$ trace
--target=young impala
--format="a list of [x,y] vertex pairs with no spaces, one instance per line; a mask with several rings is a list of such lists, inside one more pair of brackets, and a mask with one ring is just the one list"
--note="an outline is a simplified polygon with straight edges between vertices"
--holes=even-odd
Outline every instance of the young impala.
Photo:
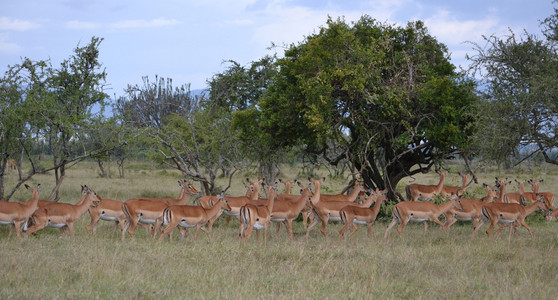
[[10,225],[10,230],[8,236],[9,239],[12,236],[14,228],[15,229],[17,237],[21,237],[21,230],[23,226],[28,220],[32,213],[37,209],[37,205],[39,198],[39,194],[41,187],[40,183],[35,189],[25,184],[26,189],[32,191],[32,198],[24,203],[0,201],[0,224],[5,225]]

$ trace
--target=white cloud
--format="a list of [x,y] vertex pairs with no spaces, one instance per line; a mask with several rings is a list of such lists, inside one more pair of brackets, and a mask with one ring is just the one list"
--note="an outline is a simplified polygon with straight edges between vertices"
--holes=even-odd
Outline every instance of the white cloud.
[[7,35],[3,34],[0,34],[0,53],[14,54],[21,53],[21,52],[23,48],[17,44],[15,43],[9,42],[7,38]]
[[159,19],[145,20],[127,20],[114,23],[109,26],[113,29],[125,29],[146,28],[152,28],[169,27],[183,23],[181,21],[174,19],[157,18]]
[[0,30],[19,31],[26,31],[39,28],[42,26],[39,24],[23,20],[13,19],[12,19],[5,17],[0,17]]
[[101,27],[101,24],[92,22],[86,22],[74,20],[73,21],[69,21],[65,23],[67,28],[76,30],[80,30],[87,29],[85,30],[92,29],[96,29]]
[[440,41],[447,44],[459,44],[468,41],[478,41],[481,37],[482,34],[492,34],[490,33],[501,31],[499,18],[493,16],[489,16],[476,20],[458,20],[445,10],[440,10],[433,16],[425,20],[425,23],[429,29],[430,32]]

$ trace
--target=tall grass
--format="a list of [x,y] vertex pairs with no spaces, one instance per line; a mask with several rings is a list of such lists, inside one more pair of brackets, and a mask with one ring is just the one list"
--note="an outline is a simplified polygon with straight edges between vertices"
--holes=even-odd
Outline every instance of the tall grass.
[[[508,244],[507,231],[489,240],[482,230],[477,238],[471,239],[472,228],[470,223],[456,224],[446,233],[431,225],[427,234],[423,234],[423,224],[408,224],[400,238],[394,229],[386,242],[382,239],[388,220],[379,222],[373,227],[378,239],[367,239],[364,226],[346,243],[338,240],[339,224],[327,225],[328,237],[323,237],[316,227],[306,243],[305,230],[300,222],[295,224],[295,240],[290,241],[283,226],[278,234],[274,228],[269,234],[267,248],[263,247],[262,239],[251,238],[245,246],[238,241],[238,221],[232,219],[228,226],[223,218],[218,219],[210,238],[201,232],[196,241],[191,237],[158,243],[141,230],[137,230],[135,240],[120,241],[119,234],[112,233],[112,223],[101,221],[96,236],[84,231],[90,217],[86,214],[76,226],[76,237],[59,236],[58,230],[46,229],[27,239],[7,238],[8,226],[0,226],[0,271],[0,299],[59,298],[260,298],[432,298],[554,298],[557,292],[558,242],[558,224],[532,221],[530,225],[535,235],[533,240],[524,228]],[[99,179],[94,171],[84,166],[71,170],[62,188],[63,201],[75,203],[79,198],[79,184],[87,184],[103,197],[124,200],[147,193],[177,197],[180,174],[167,170],[167,174],[158,174],[161,170],[145,169],[130,170],[125,179]],[[231,196],[243,193],[242,183],[248,176],[243,175],[235,181]],[[42,183],[48,192],[52,178],[37,176],[31,184]],[[324,184],[338,192],[344,184],[343,180],[333,181],[327,180]],[[546,176],[544,188],[549,191],[558,180],[553,176]],[[437,182],[436,174],[417,178],[417,182]],[[486,174],[481,182],[492,182],[495,174]],[[20,199],[27,199],[31,196],[25,190]],[[475,186],[469,193],[477,193]]]

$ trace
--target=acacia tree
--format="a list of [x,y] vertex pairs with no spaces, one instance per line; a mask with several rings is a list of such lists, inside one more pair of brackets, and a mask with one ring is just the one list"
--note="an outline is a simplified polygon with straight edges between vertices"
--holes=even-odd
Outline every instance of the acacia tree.
[[268,182],[274,182],[279,169],[278,165],[285,150],[274,146],[271,141],[272,137],[262,127],[261,112],[257,109],[257,104],[263,96],[277,72],[275,56],[265,56],[260,59],[252,62],[247,66],[243,66],[234,61],[229,61],[230,65],[224,72],[216,74],[208,82],[210,87],[209,98],[204,106],[214,113],[219,113],[223,117],[230,118],[233,132],[233,138],[239,143],[239,149],[246,160],[258,163],[260,177],[265,177]]
[[437,162],[459,152],[468,142],[468,137],[475,128],[471,125],[474,120],[472,104],[476,102],[473,82],[455,72],[455,67],[450,63],[447,48],[430,35],[422,22],[412,22],[403,27],[380,23],[366,15],[356,22],[348,24],[341,19],[327,21],[327,26],[310,35],[302,42],[290,46],[285,52],[284,57],[278,60],[279,72],[273,83],[268,89],[269,93],[259,103],[266,129],[273,137],[273,142],[282,147],[304,143],[306,152],[322,154],[334,166],[346,157],[355,166],[368,186],[386,188],[394,192],[397,184],[404,177],[427,171]]
[[554,14],[543,22],[546,40],[526,32],[518,35],[511,31],[509,35],[502,37],[494,36],[484,37],[485,47],[473,43],[476,54],[467,58],[471,61],[471,76],[478,76],[482,79],[484,88],[480,91],[484,101],[484,107],[476,142],[479,153],[485,157],[501,161],[516,154],[520,147],[529,152],[524,159],[540,153],[548,163],[558,164],[558,160],[555,152],[558,147],[558,52],[556,46],[556,22],[558,15],[556,8]]
[[[11,68],[7,78],[13,78],[4,82],[2,89],[8,104],[6,123],[14,131],[10,131],[11,145],[16,145],[19,160],[26,159],[31,169],[24,175],[20,169],[18,182],[6,198],[10,198],[19,186],[36,174],[55,170],[56,184],[48,200],[58,200],[58,190],[63,180],[66,168],[87,158],[94,157],[120,145],[108,144],[103,147],[88,148],[79,140],[87,134],[87,130],[94,132],[93,123],[89,121],[96,114],[92,111],[96,105],[101,111],[107,96],[102,90],[106,73],[100,70],[101,65],[98,59],[99,53],[98,48],[102,39],[93,37],[88,45],[81,47],[76,47],[74,55],[61,63],[60,68],[53,68],[48,61],[33,62],[29,59],[24,59],[22,63]],[[53,158],[52,165],[43,168],[33,154],[34,139],[46,141]],[[2,154],[5,158],[9,154]]]
[[215,194],[215,181],[218,171],[224,169],[232,169],[228,176],[230,181],[235,172],[239,169],[238,164],[241,158],[232,139],[230,119],[226,114],[215,114],[215,110],[201,109],[203,97],[192,95],[188,84],[173,88],[171,79],[156,78],[155,82],[150,82],[148,78],[144,77],[144,87],[134,86],[129,86],[127,90],[127,96],[119,99],[117,105],[117,109],[123,121],[136,129],[143,139],[144,144],[150,147],[151,158],[161,163],[181,171],[183,175],[201,182],[204,194]]

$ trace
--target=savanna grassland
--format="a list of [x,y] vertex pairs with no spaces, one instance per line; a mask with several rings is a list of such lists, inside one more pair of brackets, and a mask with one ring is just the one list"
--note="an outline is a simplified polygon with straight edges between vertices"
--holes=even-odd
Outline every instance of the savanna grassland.
[[[273,229],[269,235],[267,248],[253,236],[244,247],[238,240],[238,221],[233,220],[227,225],[223,216],[218,220],[210,239],[202,232],[195,241],[192,237],[157,243],[142,229],[137,231],[135,240],[121,241],[119,233],[112,233],[113,222],[100,221],[96,235],[87,233],[85,227],[91,220],[87,212],[76,226],[76,236],[59,235],[58,229],[45,229],[27,239],[7,238],[8,226],[0,226],[0,271],[0,299],[115,298],[167,298],[255,298],[259,299],[278,298],[358,299],[365,298],[491,298],[546,299],[555,298],[558,292],[558,223],[542,221],[542,211],[527,220],[535,235],[533,240],[524,228],[508,244],[507,231],[489,240],[484,233],[486,224],[476,239],[471,239],[472,227],[470,223],[456,223],[447,234],[439,230],[437,225],[431,225],[427,234],[423,234],[423,224],[409,224],[400,238],[394,228],[391,232],[387,242],[383,242],[383,234],[391,216],[384,215],[373,227],[378,240],[367,240],[364,226],[345,243],[337,239],[341,224],[328,224],[328,237],[323,237],[317,227],[312,231],[307,243],[304,237],[305,230],[300,222],[295,223],[295,241],[289,240],[284,228],[278,233]],[[128,168],[126,178],[100,179],[95,163],[85,163],[71,169],[61,188],[61,201],[75,203],[80,197],[80,185],[86,184],[104,198],[123,200],[140,196],[172,197],[178,195],[180,174],[146,164],[136,163]],[[493,184],[495,176],[526,179],[531,178],[544,179],[541,190],[557,193],[558,170],[542,166],[534,171],[516,169],[513,173],[479,172],[480,180],[466,191],[469,197],[484,196],[483,182]],[[35,186],[40,182],[43,186],[41,198],[46,198],[55,183],[52,175],[34,176],[28,184]],[[322,193],[338,193],[346,183],[346,178],[328,179],[322,184]],[[243,194],[242,180],[258,177],[254,172],[239,173],[227,195]],[[280,177],[284,179],[305,178],[295,168],[285,167]],[[439,179],[435,173],[414,178],[417,183],[434,184]],[[458,167],[453,165],[447,179],[448,185],[459,185],[460,178],[455,173]],[[24,201],[30,198],[30,193],[22,188],[15,196],[16,200]],[[13,186],[16,174],[12,172],[8,177],[7,187]],[[406,179],[397,188],[401,190],[412,180]],[[507,191],[516,191],[518,186],[513,183]],[[328,176],[327,170],[320,170],[317,175]],[[220,179],[219,186],[225,186],[225,179]]]

